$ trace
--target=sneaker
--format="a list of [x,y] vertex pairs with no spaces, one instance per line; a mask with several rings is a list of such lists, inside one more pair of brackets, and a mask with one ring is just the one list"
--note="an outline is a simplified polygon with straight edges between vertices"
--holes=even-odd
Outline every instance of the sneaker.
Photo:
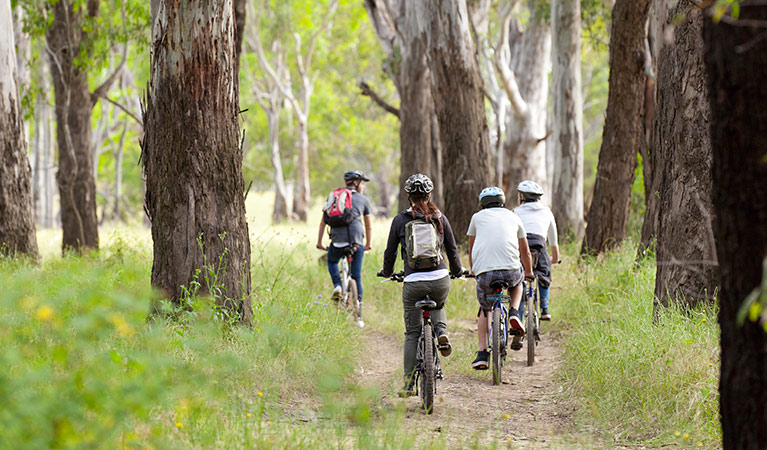
[[476,370],[488,370],[488,362],[490,354],[487,350],[477,351],[477,357],[472,363],[472,367]]
[[360,318],[357,319],[357,324],[360,328],[364,328],[365,324],[363,320]]
[[522,337],[518,335],[514,335],[510,347],[513,350],[518,351],[522,349],[523,347],[522,341]]
[[541,320],[546,321],[550,321],[551,319],[551,315],[549,312],[548,308],[544,307],[542,307],[541,310]]
[[414,384],[410,386],[406,385],[398,392],[399,397],[404,398],[414,396],[418,395]]
[[332,294],[332,299],[335,301],[340,301],[340,300],[342,296],[342,287],[340,286],[335,286],[333,291]]
[[446,333],[442,333],[444,334],[439,335],[437,341],[438,339],[438,349],[441,355],[445,357],[449,356],[452,352],[452,347],[450,343],[449,339]]
[[525,333],[525,329],[523,324],[516,313],[510,313],[509,324],[510,329],[510,333],[516,337],[518,336],[521,338]]

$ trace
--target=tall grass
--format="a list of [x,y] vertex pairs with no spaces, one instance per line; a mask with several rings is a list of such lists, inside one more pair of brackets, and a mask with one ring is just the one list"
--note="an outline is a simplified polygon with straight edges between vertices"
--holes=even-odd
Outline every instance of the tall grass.
[[620,442],[640,442],[653,445],[674,445],[711,448],[720,444],[720,432],[718,410],[719,332],[716,322],[716,306],[690,310],[677,307],[653,309],[655,266],[651,259],[636,266],[634,261],[635,249],[634,245],[624,245],[621,249],[596,262],[571,266],[554,285],[567,288],[555,291],[554,311],[560,327],[568,330],[564,365],[561,375],[565,389],[564,396],[576,410],[576,422],[602,431],[608,439]]

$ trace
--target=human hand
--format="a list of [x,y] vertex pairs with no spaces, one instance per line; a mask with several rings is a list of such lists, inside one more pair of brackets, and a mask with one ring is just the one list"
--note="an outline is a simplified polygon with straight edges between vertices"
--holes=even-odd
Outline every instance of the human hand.
[[322,243],[323,242],[318,242],[316,246],[317,249],[322,250],[327,250],[327,246],[326,248]]
[[371,246],[369,243],[365,245],[364,250],[364,251],[368,251],[371,250]]
[[527,281],[531,281],[534,279],[534,275],[532,271],[525,271],[524,278]]

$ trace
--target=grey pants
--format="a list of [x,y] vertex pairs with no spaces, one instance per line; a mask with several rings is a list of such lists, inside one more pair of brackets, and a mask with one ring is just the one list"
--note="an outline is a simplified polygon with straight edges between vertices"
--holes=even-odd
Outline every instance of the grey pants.
[[406,384],[412,383],[416,362],[417,347],[422,325],[422,311],[414,306],[416,302],[426,297],[436,302],[439,308],[431,312],[431,320],[437,335],[444,333],[447,328],[445,312],[443,308],[447,299],[450,287],[450,279],[448,275],[441,279],[430,281],[405,282],[402,289],[405,328],[404,361],[404,373]]

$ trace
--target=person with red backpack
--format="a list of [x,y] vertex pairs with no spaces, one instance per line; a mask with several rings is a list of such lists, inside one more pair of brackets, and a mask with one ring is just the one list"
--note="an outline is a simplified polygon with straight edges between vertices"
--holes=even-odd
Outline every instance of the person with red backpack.
[[[344,174],[345,187],[337,189],[331,192],[323,208],[323,214],[319,227],[318,239],[316,247],[321,250],[328,250],[327,258],[328,268],[334,287],[332,297],[336,300],[340,299],[342,295],[341,278],[338,266],[340,259],[345,256],[345,250],[350,247],[353,252],[351,268],[351,276],[356,282],[358,293],[358,299],[361,306],[363,295],[361,272],[364,252],[371,249],[371,220],[372,208],[369,199],[363,194],[368,177],[360,170],[351,170]],[[330,245],[326,248],[323,243],[326,226],[330,226]],[[359,325],[363,326],[360,309]]]

